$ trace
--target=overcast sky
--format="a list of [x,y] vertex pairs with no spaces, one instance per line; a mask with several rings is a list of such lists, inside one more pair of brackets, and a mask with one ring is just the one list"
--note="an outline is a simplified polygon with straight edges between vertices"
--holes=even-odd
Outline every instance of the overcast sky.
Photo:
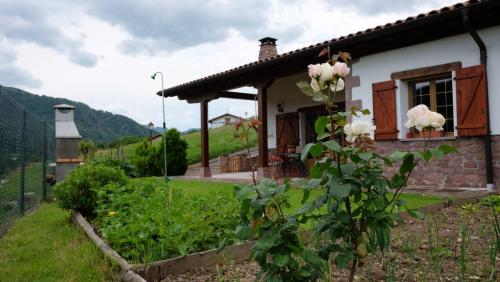
[[[156,71],[162,71],[165,75],[165,88],[257,60],[258,53],[258,39],[268,36],[278,38],[278,52],[282,53],[308,45],[452,4],[458,1],[442,0],[276,0],[267,1],[219,0],[91,0],[83,1],[37,0],[30,1],[0,0],[0,84],[21,88],[34,93],[66,98],[86,103],[95,108],[125,115],[143,124],[151,122],[161,126],[161,98],[154,94],[161,88],[160,80],[151,80],[150,75]],[[199,126],[199,106],[168,97],[166,105],[167,126],[183,130]],[[209,118],[227,112],[242,116],[247,112],[254,115],[254,103],[220,99],[209,104]]]

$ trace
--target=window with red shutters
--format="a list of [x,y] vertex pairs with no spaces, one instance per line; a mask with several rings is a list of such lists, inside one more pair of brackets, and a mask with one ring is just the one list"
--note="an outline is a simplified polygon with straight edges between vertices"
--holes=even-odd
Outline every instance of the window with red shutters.
[[456,73],[456,85],[457,91],[456,95],[457,99],[457,124],[458,136],[472,136],[487,135],[487,87],[485,75],[485,65],[478,65],[470,67],[458,69]]
[[375,134],[375,140],[392,140],[397,139],[397,123],[395,83],[393,80],[385,81],[386,82],[373,83],[372,87],[373,95],[373,111],[374,123],[376,127]]

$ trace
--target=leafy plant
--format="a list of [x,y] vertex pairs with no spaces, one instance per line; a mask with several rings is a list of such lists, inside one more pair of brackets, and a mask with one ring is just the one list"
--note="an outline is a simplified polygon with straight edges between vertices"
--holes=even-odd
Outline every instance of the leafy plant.
[[305,247],[299,235],[299,227],[300,223],[296,216],[288,216],[282,211],[289,206],[286,192],[291,188],[287,180],[282,186],[265,179],[256,185],[235,185],[235,196],[241,203],[240,219],[241,223],[236,230],[236,236],[241,240],[249,240],[255,235],[258,239],[252,249],[252,256],[259,264],[263,273],[262,278],[266,281],[313,281],[322,276],[325,264],[321,258]]
[[57,184],[54,190],[58,203],[62,208],[77,210],[86,216],[94,217],[97,200],[97,195],[100,189],[108,184],[115,183],[123,185],[127,182],[127,178],[122,170],[117,168],[109,167],[99,164],[98,165],[86,164],[75,169],[69,174],[63,182]]
[[149,262],[216,248],[224,237],[230,242],[235,242],[234,230],[238,222],[238,215],[239,205],[232,197],[223,193],[214,193],[210,195],[187,195],[180,189],[171,188],[165,183],[152,179],[141,179],[137,181],[132,181],[126,185],[110,184],[99,191],[96,224],[104,238],[125,258],[135,262]]

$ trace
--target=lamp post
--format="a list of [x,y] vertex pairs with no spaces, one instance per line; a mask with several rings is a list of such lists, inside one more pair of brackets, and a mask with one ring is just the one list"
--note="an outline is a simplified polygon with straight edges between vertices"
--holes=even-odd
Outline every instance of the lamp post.
[[151,121],[148,125],[149,131],[149,136],[150,144],[152,144],[152,130],[154,129],[154,125]]
[[155,72],[151,77],[154,81],[158,73],[161,77],[161,82],[162,102],[163,122],[163,141],[164,147],[163,145],[164,157],[164,181],[166,182],[168,181],[167,174],[167,163],[166,142],[166,132],[165,111],[165,103],[164,86],[164,82],[163,73],[161,72]]

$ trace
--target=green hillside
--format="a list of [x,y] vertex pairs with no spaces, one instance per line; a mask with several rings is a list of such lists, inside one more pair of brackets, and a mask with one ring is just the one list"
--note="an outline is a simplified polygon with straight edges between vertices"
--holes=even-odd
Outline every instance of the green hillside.
[[19,89],[0,85],[0,91],[5,94],[13,98],[19,104],[34,115],[41,119],[53,124],[54,122],[54,113],[53,106],[59,104],[69,104],[75,106],[75,122],[81,135],[86,139],[91,140],[97,143],[108,142],[124,136],[145,136],[149,135],[149,130],[145,127],[131,119],[122,115],[117,115],[105,111],[93,109],[86,104],[62,98],[58,98],[36,95]]
[[[221,127],[209,130],[209,157],[212,158],[222,155],[227,155],[231,153],[245,149],[244,147],[238,139],[234,137],[235,131],[235,127],[231,125]],[[188,160],[188,164],[193,164],[200,161],[201,143],[201,139],[200,132],[198,131],[187,134],[181,136],[188,144],[187,156]],[[139,144],[133,144],[127,145],[122,148],[124,154],[128,159],[134,153],[135,147]],[[97,158],[110,155],[116,155],[116,149],[107,149],[103,150],[99,150],[96,154]],[[253,131],[252,131],[249,139],[252,146],[257,145],[257,134]],[[161,140],[157,138],[152,142],[156,143]]]

